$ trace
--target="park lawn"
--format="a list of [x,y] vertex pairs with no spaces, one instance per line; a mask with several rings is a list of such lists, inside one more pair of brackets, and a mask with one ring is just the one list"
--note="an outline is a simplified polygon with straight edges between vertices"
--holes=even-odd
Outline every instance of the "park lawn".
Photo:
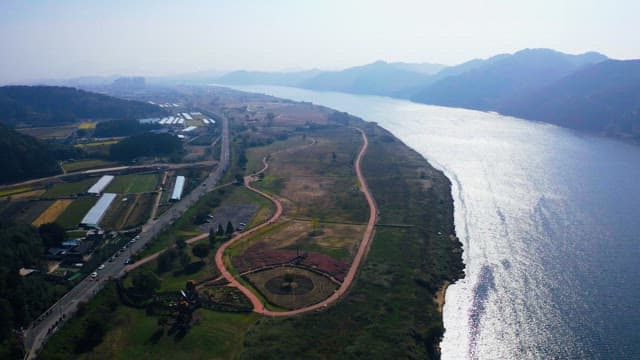
[[260,316],[254,313],[240,314],[217,312],[204,309],[197,310],[197,314],[201,317],[200,323],[193,326],[183,338],[175,338],[166,334],[159,336],[158,317],[147,316],[144,310],[135,309],[122,306],[118,308],[115,320],[116,326],[107,333],[102,343],[91,352],[84,354],[78,359],[211,359],[230,359],[237,358],[242,350],[244,335]]
[[98,178],[93,177],[81,181],[60,183],[54,185],[46,191],[43,195],[44,198],[51,198],[69,196],[86,193],[91,186],[98,181]]
[[144,174],[140,175],[136,174],[130,174],[128,175],[118,176],[109,184],[105,190],[105,192],[125,194],[134,193],[151,192],[156,190],[159,178],[158,174]]
[[72,172],[91,169],[109,167],[118,165],[118,163],[114,162],[97,159],[90,159],[86,160],[81,160],[63,163],[62,166],[66,172]]
[[98,198],[93,196],[88,196],[79,198],[73,201],[55,221],[57,223],[63,227],[68,229],[77,227],[82,219],[93,205],[97,202]]

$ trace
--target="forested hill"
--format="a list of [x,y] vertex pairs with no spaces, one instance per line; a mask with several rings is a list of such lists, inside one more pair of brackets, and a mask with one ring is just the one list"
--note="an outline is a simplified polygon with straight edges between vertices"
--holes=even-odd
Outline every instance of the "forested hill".
[[566,127],[622,137],[632,137],[640,141],[640,60],[632,60],[624,61],[610,60],[589,67],[568,76],[540,90],[514,100],[505,104],[498,110],[502,113],[519,117],[553,123]]
[[105,95],[93,93],[69,87],[39,86],[6,86],[0,88],[0,122],[10,126],[49,126],[74,122],[86,119],[132,119],[163,115],[164,111],[158,106],[142,102],[119,99]]
[[485,60],[473,63],[468,71],[465,63],[461,67],[466,70],[457,75],[450,75],[455,68],[438,75],[442,78],[430,84],[412,96],[412,100],[429,104],[436,105],[467,108],[481,110],[496,110],[506,102],[525,95],[531,91],[538,90],[585,67],[607,60],[604,55],[592,52],[579,55],[566,54],[548,49],[525,49],[511,55],[501,55]]
[[19,133],[0,124],[0,170],[0,183],[6,183],[18,181],[31,178],[42,177],[52,175],[60,172],[56,157],[59,152],[53,147],[59,147],[63,145],[55,145],[46,143],[30,136]]

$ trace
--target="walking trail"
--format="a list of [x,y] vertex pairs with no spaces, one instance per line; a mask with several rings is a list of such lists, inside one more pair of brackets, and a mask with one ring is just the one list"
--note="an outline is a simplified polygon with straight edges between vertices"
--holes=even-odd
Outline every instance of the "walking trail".
[[[245,186],[251,190],[263,196],[273,202],[276,207],[276,211],[272,217],[266,222],[239,235],[222,245],[216,253],[215,260],[216,264],[222,275],[229,281],[230,285],[239,289],[252,303],[254,312],[268,316],[289,316],[296,315],[324,308],[333,303],[343,296],[351,285],[369,247],[374,234],[374,228],[377,218],[377,209],[371,193],[361,172],[361,161],[367,150],[368,144],[368,140],[364,132],[360,128],[355,129],[361,133],[363,140],[363,145],[359,153],[355,163],[355,170],[359,183],[368,203],[370,211],[369,218],[362,240],[349,270],[340,287],[328,298],[318,303],[299,309],[287,311],[274,311],[267,309],[257,296],[250,290],[238,281],[227,269],[223,259],[224,251],[231,245],[241,240],[262,228],[269,225],[279,219],[282,214],[282,205],[278,199],[251,186],[255,178],[250,176],[245,178]],[[255,175],[262,173],[268,169],[268,164],[265,157],[263,160],[264,168]]]

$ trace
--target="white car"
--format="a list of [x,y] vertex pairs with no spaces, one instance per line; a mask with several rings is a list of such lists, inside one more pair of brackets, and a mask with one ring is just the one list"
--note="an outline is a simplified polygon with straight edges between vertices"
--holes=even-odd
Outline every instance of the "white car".
[[93,272],[93,274],[92,272],[90,276],[92,276],[90,277],[94,279],[97,278],[98,275],[97,272]]
[[103,270],[105,267],[104,263],[103,265],[102,263],[98,268],[98,270]]

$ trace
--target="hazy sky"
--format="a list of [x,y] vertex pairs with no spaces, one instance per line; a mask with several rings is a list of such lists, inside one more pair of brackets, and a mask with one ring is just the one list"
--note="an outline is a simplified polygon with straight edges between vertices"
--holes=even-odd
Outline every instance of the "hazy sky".
[[157,75],[215,69],[227,70],[236,69],[271,70],[318,68],[335,69],[372,62],[376,60],[441,63],[452,65],[477,57],[483,58],[504,52],[513,52],[524,48],[549,47],[571,54],[594,50],[619,59],[640,58],[640,0],[544,0],[528,1],[506,0],[377,1],[371,0],[313,1],[309,0],[219,1],[102,0],[26,1],[0,0],[0,83],[17,82],[31,79],[68,77],[90,75]]

